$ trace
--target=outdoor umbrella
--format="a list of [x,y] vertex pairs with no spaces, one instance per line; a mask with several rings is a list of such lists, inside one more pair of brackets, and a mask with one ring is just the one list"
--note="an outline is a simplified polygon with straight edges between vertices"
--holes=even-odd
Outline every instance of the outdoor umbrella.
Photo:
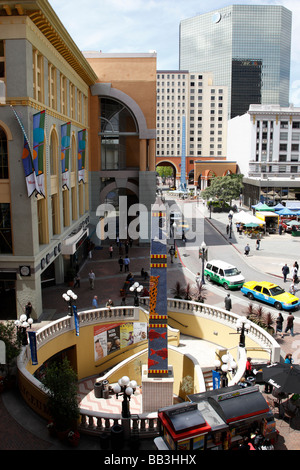
[[291,210],[287,208],[277,211],[277,214],[281,216],[286,215],[295,215],[296,213],[296,212]]
[[300,365],[296,364],[277,363],[269,365],[262,367],[262,381],[268,383],[273,386],[277,393],[283,393],[287,394],[296,393],[300,393]]
[[291,226],[298,226],[300,225],[300,221],[292,220],[288,222],[287,221],[286,225]]
[[244,224],[244,227],[248,228],[255,227],[259,226],[261,224],[259,223],[252,222]]

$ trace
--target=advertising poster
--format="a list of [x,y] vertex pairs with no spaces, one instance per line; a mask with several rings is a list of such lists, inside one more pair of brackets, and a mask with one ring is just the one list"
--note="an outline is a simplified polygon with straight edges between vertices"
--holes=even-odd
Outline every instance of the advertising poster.
[[118,350],[139,342],[147,339],[147,323],[139,322],[128,322],[124,323],[118,323],[94,326],[94,350],[95,362]]

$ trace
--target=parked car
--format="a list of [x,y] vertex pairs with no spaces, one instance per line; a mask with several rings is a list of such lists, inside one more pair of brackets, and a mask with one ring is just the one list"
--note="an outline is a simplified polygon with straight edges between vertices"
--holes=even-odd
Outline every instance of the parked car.
[[208,282],[212,281],[222,285],[226,289],[241,288],[245,280],[240,271],[234,266],[223,261],[219,260],[212,260],[207,262],[204,270],[204,274]]
[[262,301],[271,305],[278,309],[290,310],[298,308],[300,304],[299,298],[287,292],[279,286],[273,283],[269,282],[262,282],[250,281],[245,283],[241,289],[241,292],[247,296],[251,300],[256,299]]

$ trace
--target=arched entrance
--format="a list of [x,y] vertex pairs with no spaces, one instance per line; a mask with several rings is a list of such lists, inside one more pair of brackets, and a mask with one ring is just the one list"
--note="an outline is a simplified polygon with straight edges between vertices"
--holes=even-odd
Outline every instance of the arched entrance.
[[157,185],[163,186],[174,187],[176,184],[176,179],[177,171],[176,167],[172,162],[166,161],[161,161],[163,162],[159,162],[156,166],[157,180]]

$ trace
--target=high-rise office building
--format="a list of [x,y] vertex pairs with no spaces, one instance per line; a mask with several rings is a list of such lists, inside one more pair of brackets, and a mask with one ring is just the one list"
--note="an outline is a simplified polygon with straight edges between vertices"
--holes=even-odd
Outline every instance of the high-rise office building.
[[200,71],[213,73],[215,85],[228,86],[228,117],[233,117],[247,113],[250,104],[276,104],[282,106],[289,106],[290,63],[291,43],[292,13],[284,7],[276,5],[232,5],[222,9],[183,20],[180,24],[180,61],[179,68],[191,72]]

